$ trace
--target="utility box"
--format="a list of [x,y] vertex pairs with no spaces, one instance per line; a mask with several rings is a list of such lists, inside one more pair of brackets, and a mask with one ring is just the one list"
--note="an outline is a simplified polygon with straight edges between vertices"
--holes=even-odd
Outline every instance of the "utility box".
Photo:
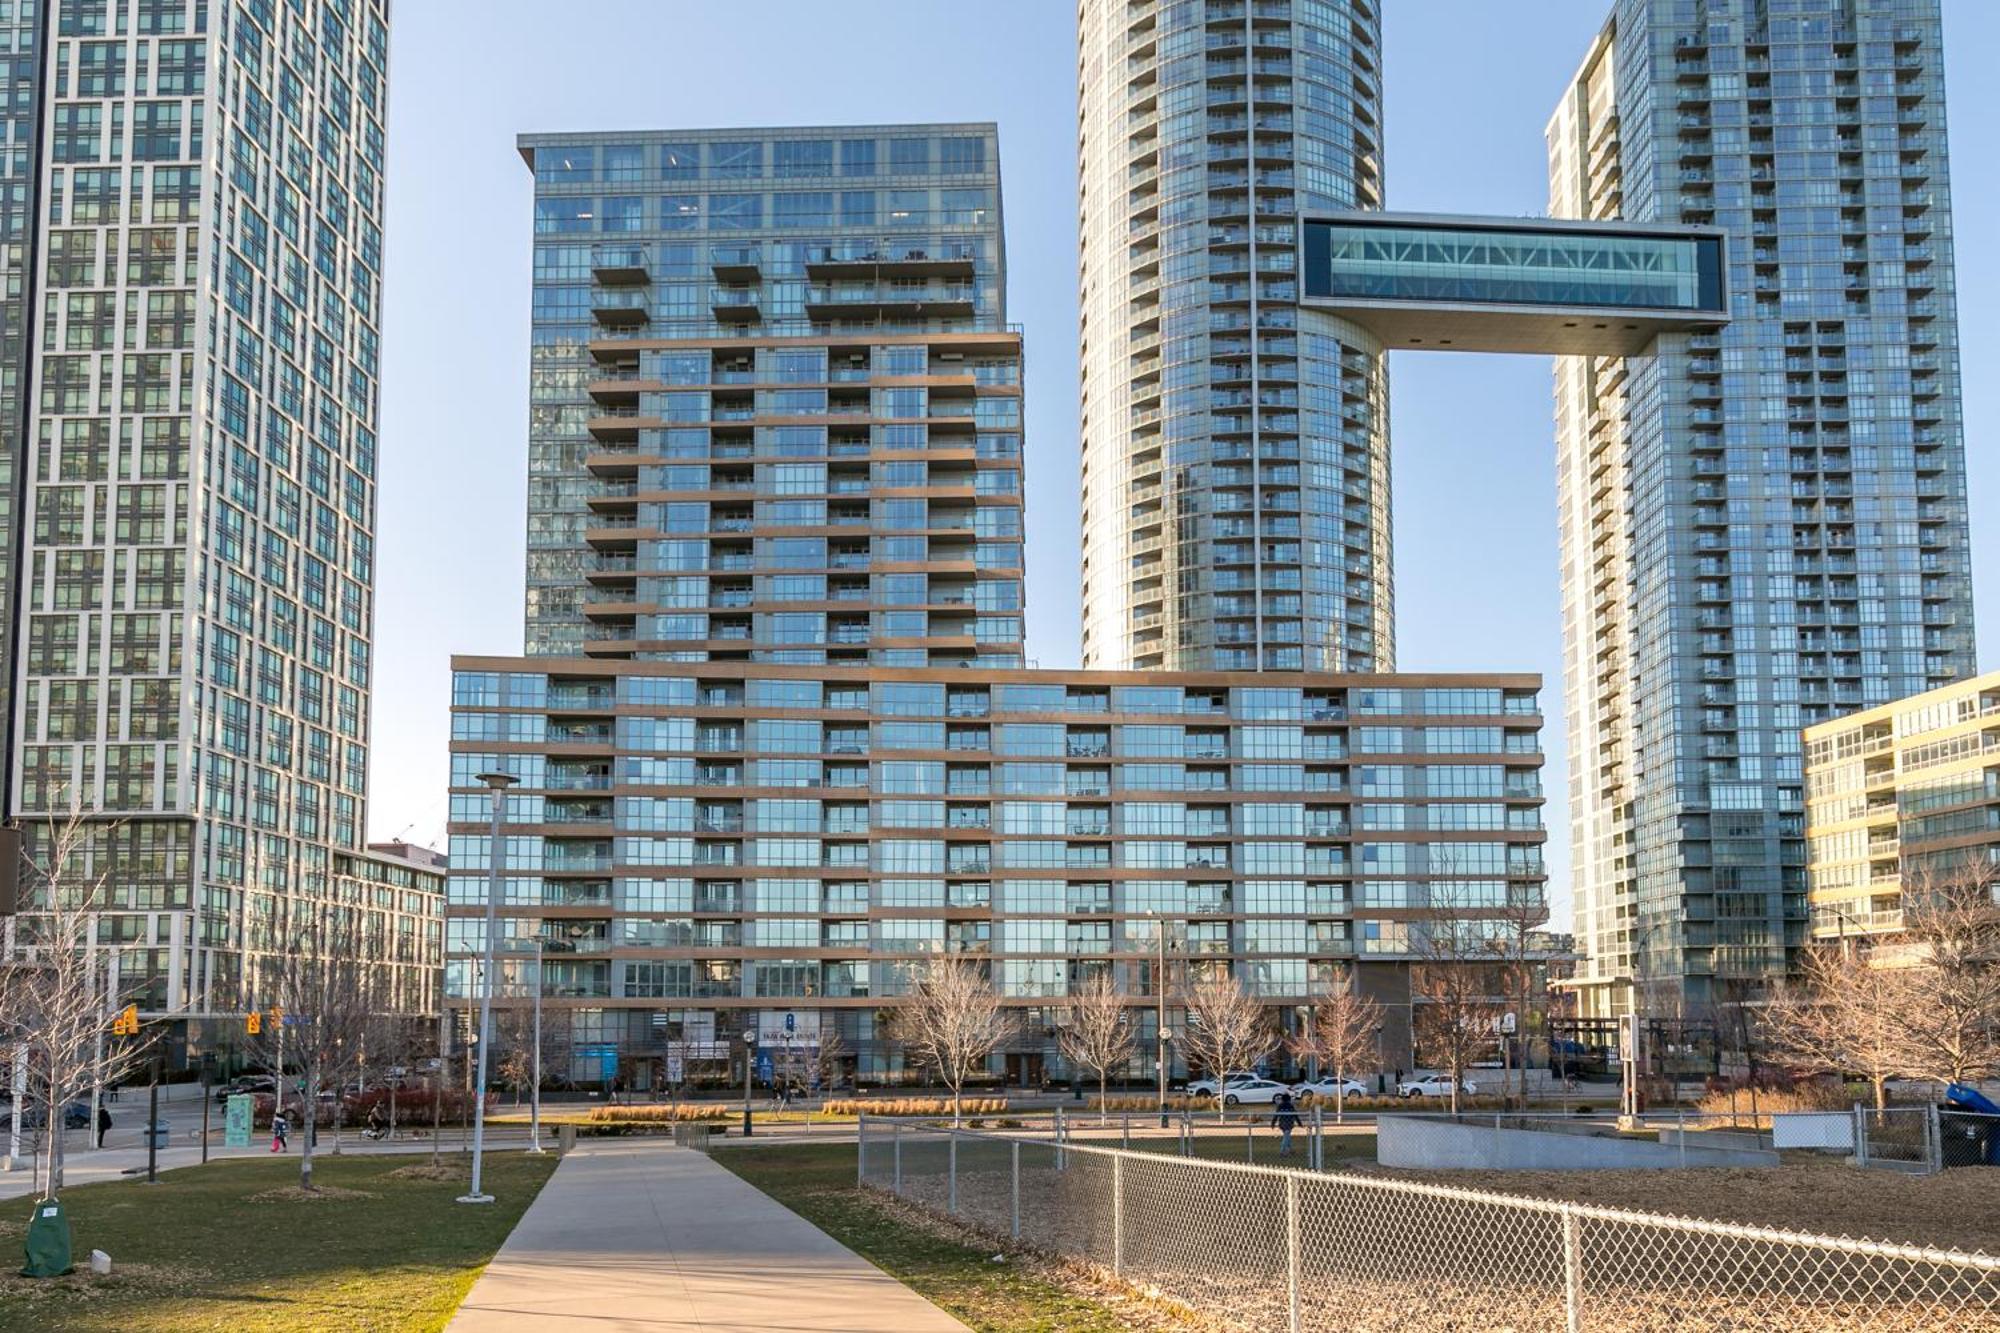
[[558,1126],[558,1153],[567,1154],[575,1149],[577,1135],[576,1126],[572,1123],[564,1123]]

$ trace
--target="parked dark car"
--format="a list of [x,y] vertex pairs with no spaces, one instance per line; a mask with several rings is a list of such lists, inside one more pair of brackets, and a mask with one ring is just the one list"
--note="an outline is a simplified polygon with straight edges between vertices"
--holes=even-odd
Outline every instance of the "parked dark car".
[[216,1089],[215,1098],[218,1104],[226,1104],[231,1095],[246,1094],[269,1094],[273,1092],[275,1085],[274,1079],[267,1075],[251,1075],[237,1078],[227,1085]]
[[[86,1101],[73,1101],[64,1108],[63,1123],[65,1129],[77,1129],[89,1127],[92,1122],[91,1105]],[[30,1100],[20,1107],[21,1123],[24,1128],[38,1129],[46,1125],[47,1115],[46,1104],[36,1100]]]

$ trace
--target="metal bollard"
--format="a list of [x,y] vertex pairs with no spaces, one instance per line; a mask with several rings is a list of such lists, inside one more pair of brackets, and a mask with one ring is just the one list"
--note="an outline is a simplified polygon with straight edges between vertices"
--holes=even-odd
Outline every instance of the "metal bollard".
[[1020,1192],[1020,1142],[1017,1138],[1011,1144],[1011,1237],[1017,1241],[1021,1233]]

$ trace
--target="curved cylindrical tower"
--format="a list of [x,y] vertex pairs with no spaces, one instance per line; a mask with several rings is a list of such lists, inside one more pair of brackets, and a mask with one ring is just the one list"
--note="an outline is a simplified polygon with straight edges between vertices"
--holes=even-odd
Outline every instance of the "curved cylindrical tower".
[[1380,341],[1347,320],[1299,306],[1299,217],[1382,205],[1379,14],[1367,0],[1212,0],[1174,3],[1083,0],[1079,8],[1079,105],[1084,663],[1105,668],[1392,670],[1393,660],[1386,371]]

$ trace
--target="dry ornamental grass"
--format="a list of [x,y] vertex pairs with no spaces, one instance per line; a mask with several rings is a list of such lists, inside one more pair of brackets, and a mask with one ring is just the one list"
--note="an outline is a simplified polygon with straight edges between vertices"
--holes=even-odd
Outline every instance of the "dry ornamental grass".
[[[950,1098],[930,1097],[926,1098],[872,1098],[828,1101],[821,1108],[824,1114],[837,1116],[860,1115],[919,1117],[952,1115],[955,1109]],[[992,1116],[1006,1113],[1010,1108],[1006,1098],[966,1097],[959,1107],[964,1115]]]
[[644,1105],[607,1105],[592,1107],[584,1119],[592,1123],[659,1123],[702,1122],[726,1120],[734,1113],[734,1108],[724,1105],[648,1104]]

